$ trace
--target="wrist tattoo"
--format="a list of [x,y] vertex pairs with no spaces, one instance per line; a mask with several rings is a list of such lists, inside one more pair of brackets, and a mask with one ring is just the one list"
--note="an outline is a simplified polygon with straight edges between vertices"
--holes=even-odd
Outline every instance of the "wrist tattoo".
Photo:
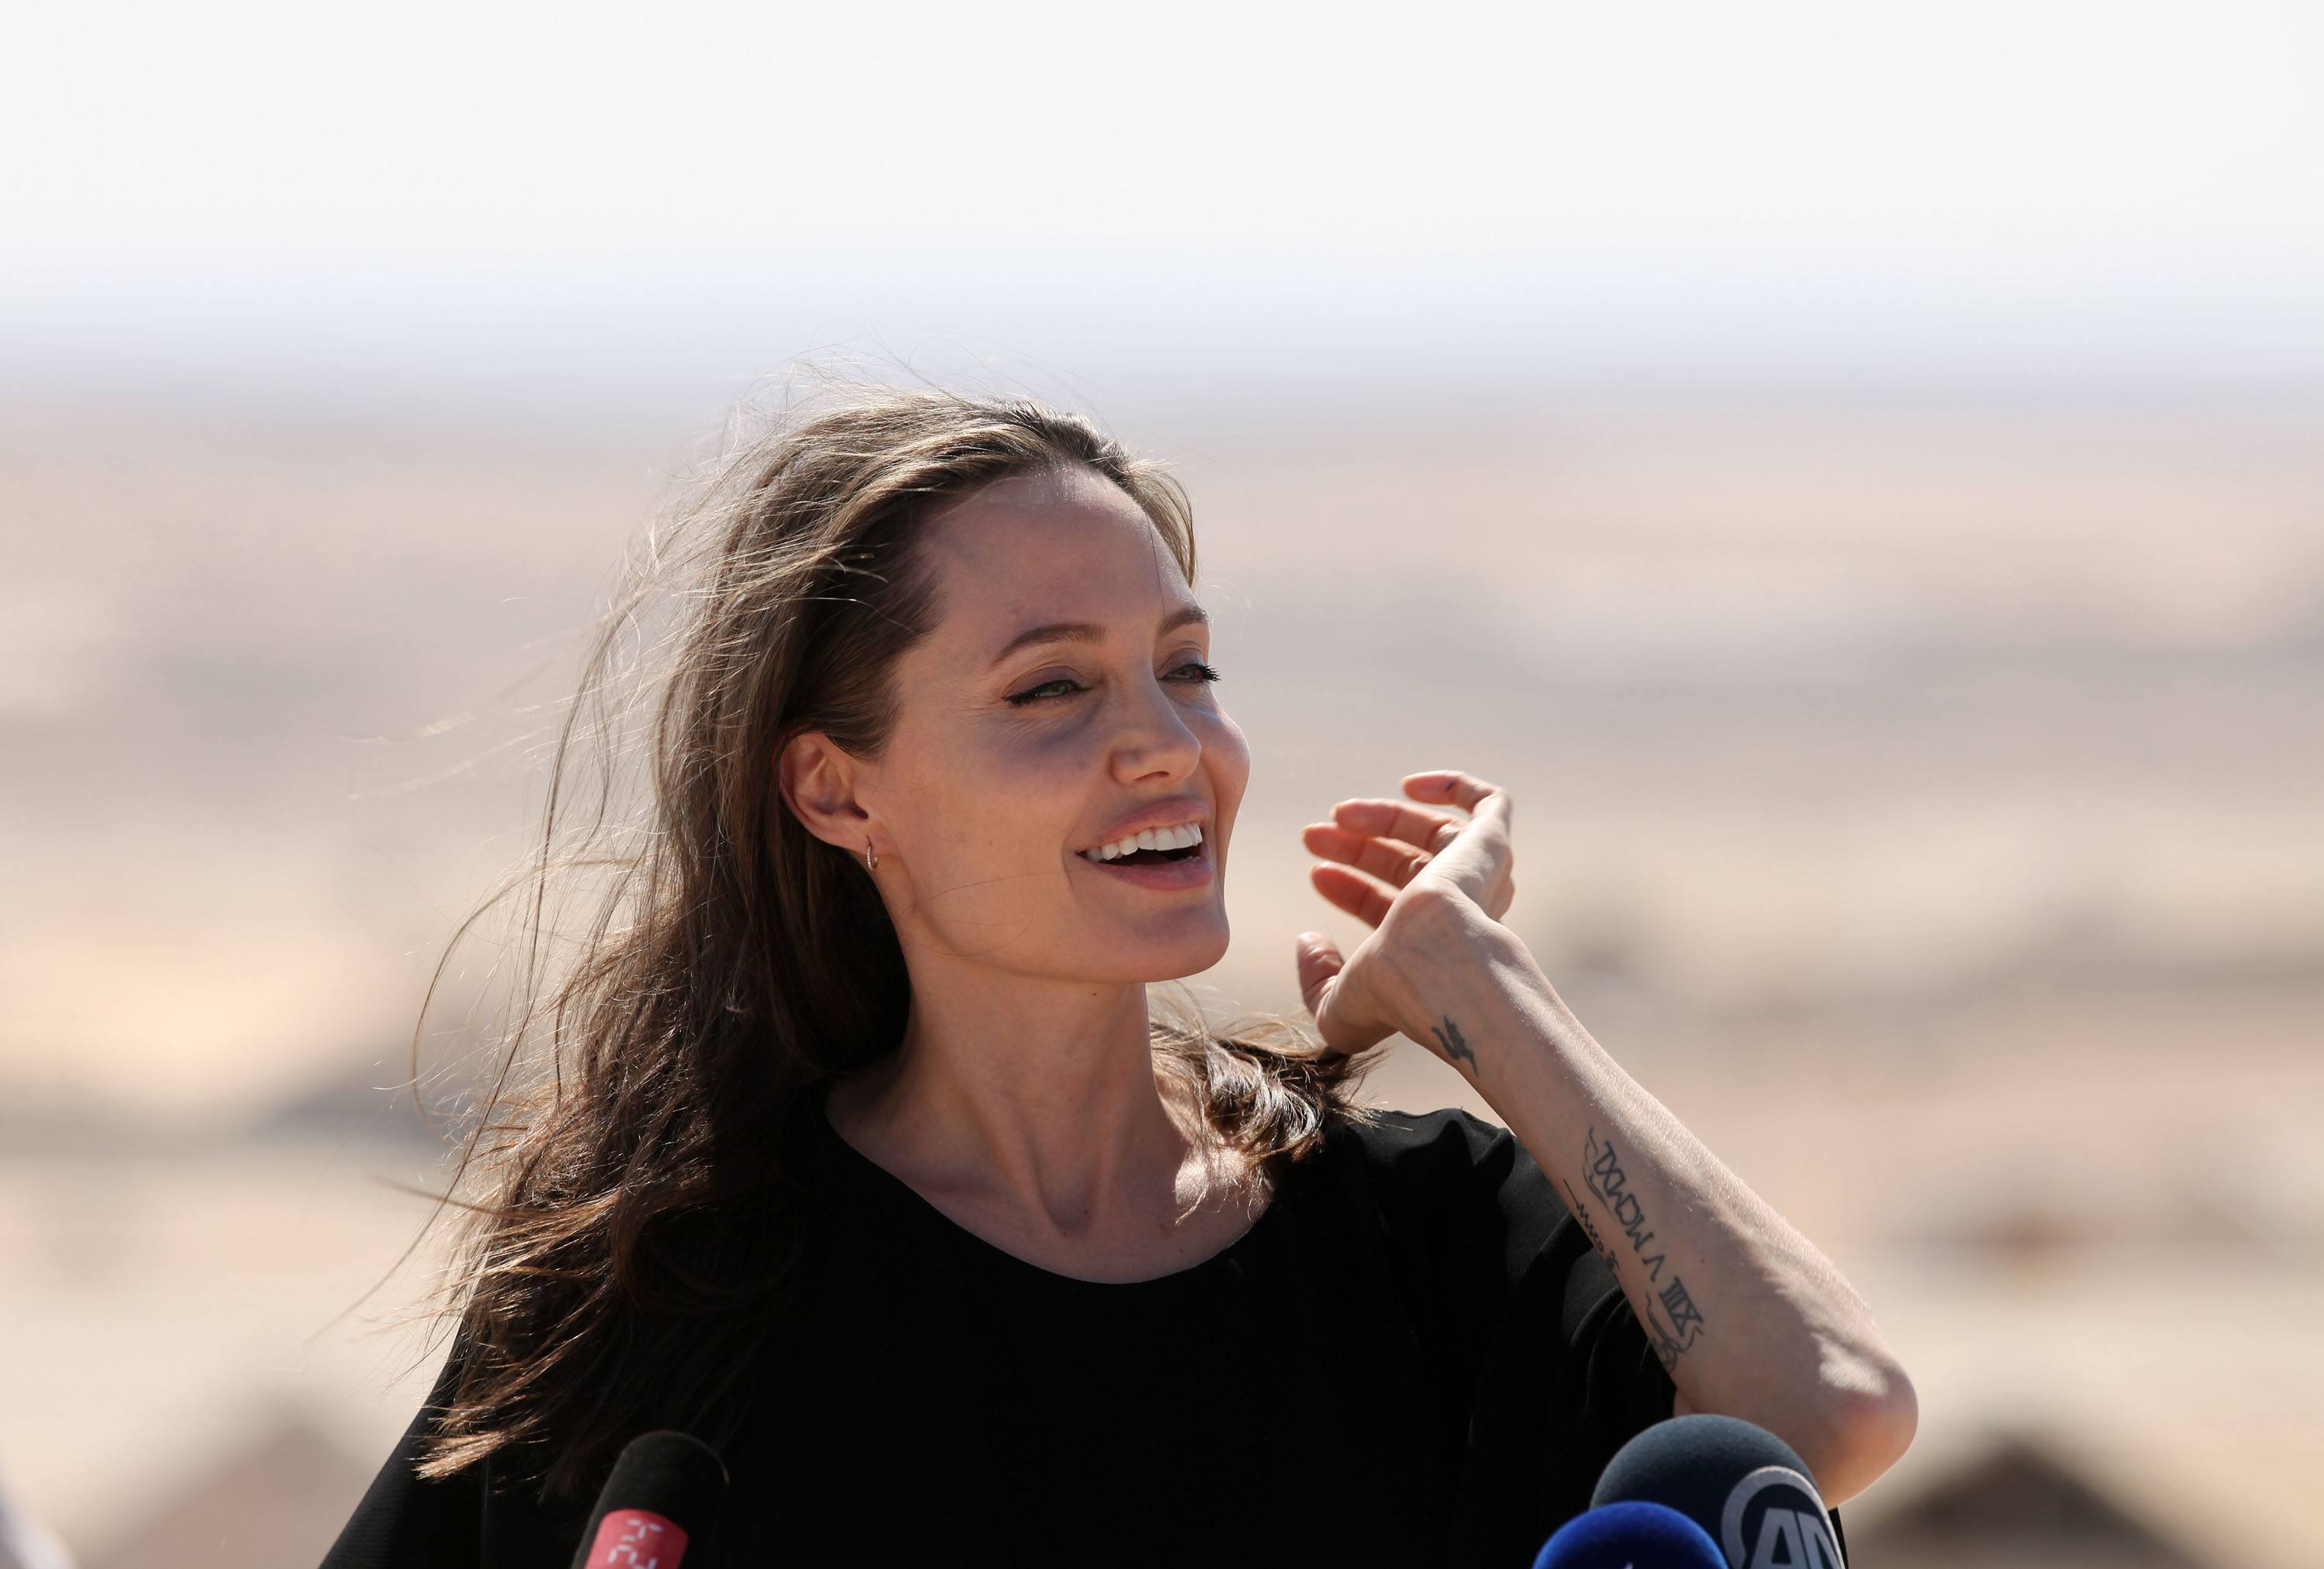
[[[1700,1339],[1708,1321],[1674,1269],[1666,1284],[1661,1279],[1668,1264],[1666,1247],[1661,1243],[1610,1140],[1600,1140],[1592,1126],[1586,1134],[1583,1185],[1610,1217],[1656,1291],[1651,1292],[1641,1319],[1666,1371]],[[1573,1207],[1586,1234],[1611,1264],[1617,1258],[1577,1201]]]
[[1473,1068],[1476,1059],[1451,1016],[1445,1015],[1442,1026],[1430,1026],[1432,1034],[1435,1036],[1439,1048],[1448,1058],[1468,1062]]

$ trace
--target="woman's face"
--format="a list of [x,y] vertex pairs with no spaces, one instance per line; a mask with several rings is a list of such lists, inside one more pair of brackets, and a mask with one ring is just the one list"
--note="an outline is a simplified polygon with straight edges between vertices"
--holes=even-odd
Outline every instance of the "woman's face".
[[[1208,681],[1209,631],[1169,549],[1135,502],[1101,475],[1076,468],[1003,479],[950,504],[929,519],[921,546],[937,582],[937,624],[899,664],[899,722],[885,756],[858,777],[857,801],[872,815],[884,893],[907,946],[1019,974],[1125,983],[1187,976],[1216,964],[1229,946],[1223,890],[1227,844],[1249,775],[1249,748]],[[1192,861],[1166,867],[1108,866],[1079,854],[1141,825],[1199,823],[1203,837]],[[1088,636],[1039,635],[1062,623],[1080,623]]]

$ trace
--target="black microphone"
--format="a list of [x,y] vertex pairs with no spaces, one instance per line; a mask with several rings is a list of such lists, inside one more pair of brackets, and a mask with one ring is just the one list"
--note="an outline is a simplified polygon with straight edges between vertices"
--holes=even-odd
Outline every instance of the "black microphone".
[[696,1564],[702,1561],[700,1549],[729,1478],[716,1453],[696,1437],[676,1431],[655,1431],[638,1435],[623,1448],[600,1493],[572,1564],[572,1569],[678,1569],[692,1548]]
[[1635,1436],[1609,1462],[1592,1496],[1592,1508],[1629,1500],[1667,1505],[1696,1522],[1721,1549],[1731,1569],[1845,1569],[1845,1563],[1812,1477],[1795,1452],[1771,1433],[1746,1420],[1713,1414],[1692,1414],[1655,1423]]

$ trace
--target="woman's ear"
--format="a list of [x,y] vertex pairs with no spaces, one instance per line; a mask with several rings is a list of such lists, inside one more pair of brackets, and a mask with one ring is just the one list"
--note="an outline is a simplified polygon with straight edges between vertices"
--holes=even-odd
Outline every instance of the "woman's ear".
[[856,799],[857,763],[820,731],[800,731],[785,743],[778,757],[778,786],[787,808],[816,836],[859,858],[872,837],[872,818]]

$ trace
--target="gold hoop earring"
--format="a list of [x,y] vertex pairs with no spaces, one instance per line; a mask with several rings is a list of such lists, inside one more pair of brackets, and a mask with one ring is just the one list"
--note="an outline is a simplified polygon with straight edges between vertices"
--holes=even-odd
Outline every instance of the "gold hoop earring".
[[876,872],[877,861],[872,850],[871,842],[867,841],[865,852],[865,861],[867,871]]

